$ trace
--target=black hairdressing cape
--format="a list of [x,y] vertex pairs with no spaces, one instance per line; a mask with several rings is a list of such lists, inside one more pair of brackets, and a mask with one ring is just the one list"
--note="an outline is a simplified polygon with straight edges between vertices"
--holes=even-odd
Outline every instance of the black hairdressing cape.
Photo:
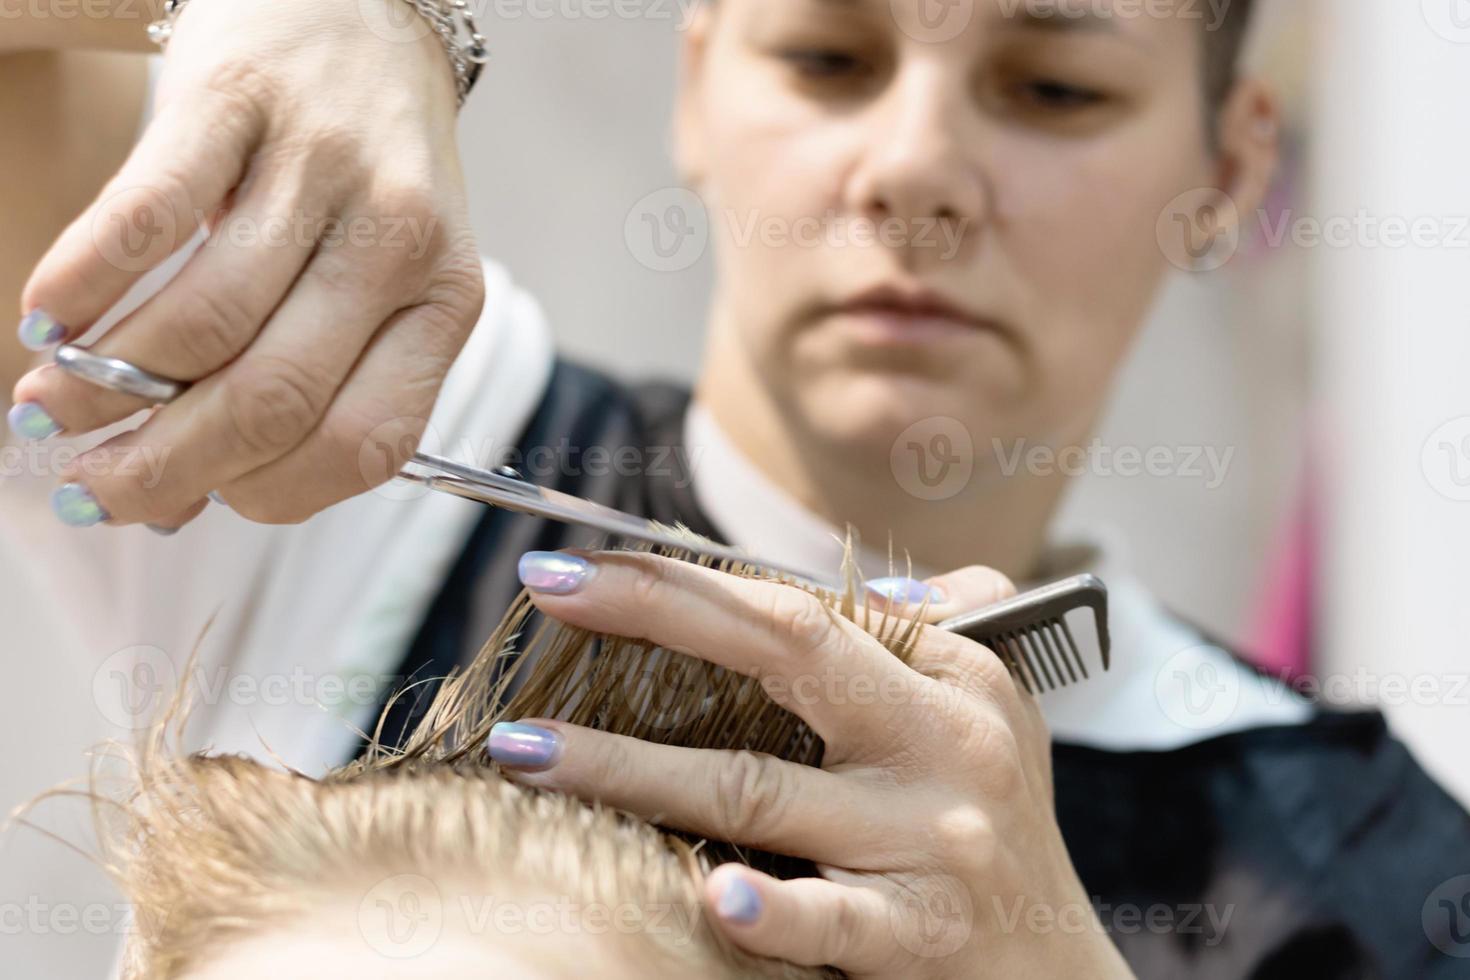
[[[1113,940],[1143,980],[1238,978],[1438,980],[1470,976],[1470,819],[1418,766],[1377,713],[1319,713],[1308,724],[1243,731],[1163,752],[1115,752],[1062,744],[1053,747],[1058,819],[1078,872]],[[624,387],[594,372],[560,363],[521,443],[518,467],[531,480],[719,539],[722,534],[695,507],[681,438],[688,391],[670,386]],[[401,676],[434,679],[471,660],[518,592],[517,560],[524,551],[597,546],[594,533],[487,508],[405,658]],[[1063,928],[1024,904],[974,909],[1004,928]],[[401,701],[384,734],[398,739],[428,698]]]

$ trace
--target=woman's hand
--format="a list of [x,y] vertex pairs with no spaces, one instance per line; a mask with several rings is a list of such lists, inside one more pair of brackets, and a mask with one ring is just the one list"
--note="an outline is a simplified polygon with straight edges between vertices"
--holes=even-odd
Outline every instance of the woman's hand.
[[[125,166],[44,257],[25,290],[21,338],[37,350],[83,334],[148,271],[207,226],[212,235],[171,284],[108,333],[93,349],[194,387],[139,428],[81,456],[67,473],[97,505],[72,507],[72,523],[146,523],[176,528],[198,514],[212,490],[248,519],[293,523],[390,478],[413,451],[449,367],[478,318],[485,285],[469,226],[455,135],[457,108],[452,70],[437,37],[404,0],[193,0],[183,9],[168,51],[154,119]],[[117,422],[148,406],[132,398],[91,386],[49,364],[23,377],[13,391],[27,434],[86,433]],[[121,464],[146,450],[163,463],[161,479],[150,467]]]
[[[805,720],[826,742],[821,770],[755,754],[667,747],[551,721],[535,721],[491,734],[491,756],[521,768],[516,778],[615,806],[693,833],[815,861],[823,878],[780,881],[735,864],[719,867],[708,879],[707,902],[730,939],[748,951],[806,965],[833,965],[856,977],[1129,976],[1128,968],[1104,933],[1071,863],[1054,815],[1049,737],[1038,708],[988,649],[927,625],[907,666],[868,634],[795,588],[735,577],[650,554],[600,553],[590,556],[531,554],[522,562],[522,576],[545,615],[596,631],[638,637],[760,679],[773,699]],[[935,618],[983,606],[1015,591],[991,569],[973,568],[935,579],[946,600],[930,607]]]

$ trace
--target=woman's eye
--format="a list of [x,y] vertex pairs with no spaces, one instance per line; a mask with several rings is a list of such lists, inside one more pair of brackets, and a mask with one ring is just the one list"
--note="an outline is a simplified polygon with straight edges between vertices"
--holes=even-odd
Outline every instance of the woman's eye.
[[1023,101],[1040,108],[1064,110],[1084,108],[1104,102],[1107,96],[1098,91],[1047,79],[1027,81],[1018,86],[1018,92]]
[[782,52],[781,57],[802,75],[814,79],[836,79],[860,76],[865,73],[867,66],[858,56],[841,50],[819,49],[800,49]]

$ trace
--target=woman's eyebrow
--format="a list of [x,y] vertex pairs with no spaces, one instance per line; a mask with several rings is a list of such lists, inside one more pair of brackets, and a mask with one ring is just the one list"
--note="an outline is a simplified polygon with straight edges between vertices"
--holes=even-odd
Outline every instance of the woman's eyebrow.
[[998,0],[998,26],[1008,30],[1042,32],[1059,35],[1103,35],[1116,38],[1140,46],[1148,46],[1149,42],[1137,32],[1127,30],[1123,25],[1121,15],[1093,4],[1086,6],[1074,6],[1061,1],[1045,4],[1040,10],[1022,0]]
[[[808,15],[815,16],[850,17],[861,14],[871,16],[893,16],[889,6],[889,0],[756,0],[754,5],[758,8],[765,7],[780,12],[790,12],[795,8]],[[922,3],[944,3],[965,2],[965,0],[915,0]]]

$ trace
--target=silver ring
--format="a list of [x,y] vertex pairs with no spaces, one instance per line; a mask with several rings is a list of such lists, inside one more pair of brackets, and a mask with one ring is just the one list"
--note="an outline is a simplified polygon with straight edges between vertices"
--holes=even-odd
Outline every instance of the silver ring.
[[65,371],[96,386],[137,397],[153,404],[164,404],[174,400],[187,390],[189,385],[152,374],[124,360],[94,354],[84,348],[68,344],[57,348],[54,357],[55,363]]

